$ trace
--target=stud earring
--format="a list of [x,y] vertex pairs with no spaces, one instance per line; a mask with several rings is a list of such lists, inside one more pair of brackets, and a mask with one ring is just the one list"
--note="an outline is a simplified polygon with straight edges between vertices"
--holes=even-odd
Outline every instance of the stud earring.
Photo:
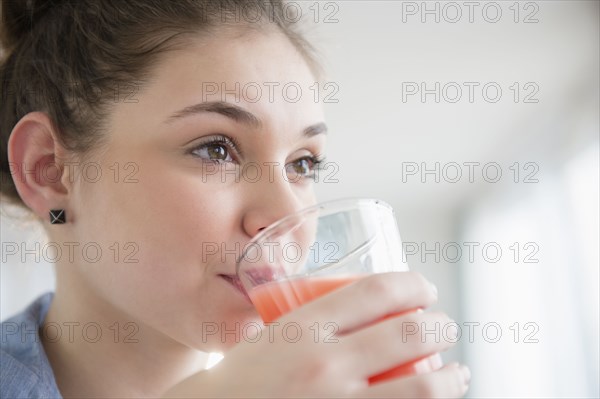
[[50,210],[49,214],[50,218],[50,223],[53,224],[62,224],[66,223],[66,214],[64,209],[59,209],[55,210]]

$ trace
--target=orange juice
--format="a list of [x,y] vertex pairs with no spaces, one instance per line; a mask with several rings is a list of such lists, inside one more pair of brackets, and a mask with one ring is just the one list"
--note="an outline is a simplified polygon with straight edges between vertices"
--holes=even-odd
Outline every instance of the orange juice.
[[[342,277],[315,277],[267,283],[253,288],[248,294],[261,317],[265,323],[272,322],[286,313],[322,295],[355,281],[365,276],[346,276]],[[396,377],[418,374],[435,370],[442,366],[440,355],[438,354],[409,362],[369,378],[370,384]],[[402,314],[387,316],[384,319]]]

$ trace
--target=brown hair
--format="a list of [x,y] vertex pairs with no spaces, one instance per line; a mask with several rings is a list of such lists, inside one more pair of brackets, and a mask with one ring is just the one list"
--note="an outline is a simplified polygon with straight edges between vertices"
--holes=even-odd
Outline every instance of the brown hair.
[[45,112],[53,122],[62,145],[69,150],[82,154],[98,146],[106,128],[104,122],[114,100],[115,90],[133,91],[132,84],[142,85],[161,54],[184,44],[186,36],[212,32],[216,28],[226,25],[241,25],[260,28],[266,25],[273,26],[283,32],[302,54],[317,77],[320,73],[312,48],[297,28],[298,14],[282,0],[75,0],[68,1],[50,0],[3,0],[0,37],[2,47],[0,55],[0,196],[10,202],[23,205],[14,184],[10,168],[7,149],[8,140],[13,128],[25,114],[35,111]]

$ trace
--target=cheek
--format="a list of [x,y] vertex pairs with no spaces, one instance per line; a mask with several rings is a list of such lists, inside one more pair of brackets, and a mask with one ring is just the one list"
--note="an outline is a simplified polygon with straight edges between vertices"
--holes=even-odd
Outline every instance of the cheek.
[[78,233],[103,240],[119,241],[121,246],[127,243],[133,243],[138,246],[140,255],[152,254],[153,259],[145,258],[151,263],[180,260],[193,254],[194,250],[204,241],[224,239],[232,233],[232,229],[238,225],[235,221],[236,210],[234,206],[235,193],[225,189],[215,190],[215,185],[203,182],[201,175],[169,166],[166,162],[131,162],[138,168],[130,181],[126,182],[122,179],[116,184],[110,175],[93,184],[85,184],[80,191],[82,197],[79,203],[84,205],[78,211],[80,220],[79,227],[89,229]]
[[[147,310],[149,302],[156,307],[157,293],[160,293],[160,306],[167,312],[186,303],[197,303],[201,295],[209,295],[214,288],[207,287],[215,271],[209,270],[202,253],[207,243],[230,242],[239,226],[239,218],[235,206],[237,194],[225,189],[215,190],[214,186],[202,182],[202,177],[154,162],[138,162],[139,168],[134,176],[136,181],[115,183],[111,176],[91,184],[84,184],[79,191],[81,208],[77,210],[77,235],[88,241],[96,242],[103,250],[102,260],[94,264],[85,264],[80,268],[86,280],[119,307],[127,307],[136,312]],[[189,310],[197,313],[197,308]]]

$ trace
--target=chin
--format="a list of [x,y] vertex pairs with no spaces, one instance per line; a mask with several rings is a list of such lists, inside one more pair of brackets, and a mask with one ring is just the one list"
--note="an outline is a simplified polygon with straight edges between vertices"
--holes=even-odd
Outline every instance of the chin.
[[231,311],[219,321],[202,321],[195,330],[191,338],[189,346],[195,349],[206,352],[225,352],[240,343],[247,342],[258,342],[254,337],[258,334],[263,334],[264,324],[253,307],[249,307],[236,311]]

